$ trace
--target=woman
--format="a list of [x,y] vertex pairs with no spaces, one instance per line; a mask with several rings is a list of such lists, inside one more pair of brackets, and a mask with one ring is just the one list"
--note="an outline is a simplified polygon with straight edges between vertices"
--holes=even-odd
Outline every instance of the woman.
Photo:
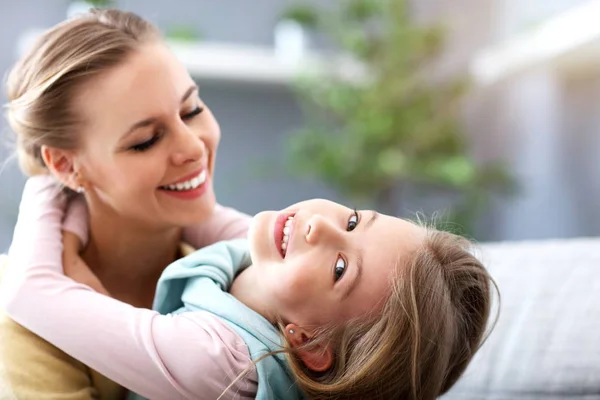
[[[82,257],[106,290],[116,299],[135,306],[151,307],[158,278],[166,266],[183,255],[181,245],[182,237],[197,248],[217,241],[246,236],[249,217],[216,204],[212,181],[220,132],[218,124],[206,105],[198,96],[198,88],[183,66],[167,48],[155,27],[134,14],[115,10],[95,11],[62,23],[47,31],[13,69],[8,78],[8,120],[17,136],[18,156],[23,171],[29,175],[53,174],[70,194],[82,196],[89,211],[89,238]],[[0,320],[0,386],[7,392],[1,398],[62,399],[118,398],[120,389],[90,369],[13,322],[2,313]]]
[[[63,276],[61,269],[61,224],[65,201],[52,195],[51,182],[28,181],[21,205],[24,215],[18,222],[20,234],[15,235],[15,249],[11,254],[22,268],[14,271],[12,290],[3,294],[10,316],[64,350],[145,397],[156,399],[210,399],[221,398],[296,399],[305,396],[316,399],[435,399],[449,389],[461,375],[482,342],[490,310],[490,278],[482,264],[471,254],[471,243],[459,237],[371,211],[352,210],[335,203],[318,199],[301,202],[279,212],[265,211],[254,217],[247,240],[226,241],[204,248],[172,264],[161,276],[153,311],[133,307],[97,293]],[[43,254],[27,251],[32,240]],[[76,248],[67,247],[65,255],[76,256]]]

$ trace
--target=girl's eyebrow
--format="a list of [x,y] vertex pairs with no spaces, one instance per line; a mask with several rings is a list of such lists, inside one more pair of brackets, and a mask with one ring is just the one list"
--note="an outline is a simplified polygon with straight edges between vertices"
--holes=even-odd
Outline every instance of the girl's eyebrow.
[[366,223],[364,228],[365,230],[372,226],[372,225],[379,215],[376,211],[372,211],[372,215],[370,220],[367,222]]
[[357,286],[360,280],[362,272],[363,258],[362,256],[363,252],[361,247],[358,251],[358,254],[356,262],[356,267],[357,271],[351,283],[345,286],[348,288],[344,292],[341,299],[342,301],[349,297],[352,292]]

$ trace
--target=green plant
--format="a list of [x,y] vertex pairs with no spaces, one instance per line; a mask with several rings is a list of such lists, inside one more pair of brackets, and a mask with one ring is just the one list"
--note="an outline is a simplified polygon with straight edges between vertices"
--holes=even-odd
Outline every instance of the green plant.
[[166,29],[166,35],[167,38],[179,41],[188,41],[193,42],[201,40],[201,35],[195,27],[191,25],[185,25],[181,24],[179,25],[173,25]]
[[357,81],[334,75],[301,76],[294,86],[306,113],[306,126],[289,136],[286,147],[290,173],[320,180],[358,204],[369,204],[386,213],[398,214],[406,197],[412,194],[446,196],[454,199],[445,219],[450,223],[463,228],[461,233],[472,234],[475,219],[496,190],[513,190],[512,179],[502,164],[479,165],[469,154],[469,144],[460,123],[461,102],[468,88],[468,81],[463,77],[435,78],[435,61],[443,48],[445,31],[439,26],[424,26],[413,23],[404,0],[347,0],[320,25],[326,35],[365,67],[366,77]]
[[[85,3],[87,3],[96,8],[109,8],[115,5],[115,1],[113,0],[84,0]],[[73,0],[70,2],[74,2],[78,0]]]
[[296,3],[291,5],[284,9],[280,16],[280,20],[290,20],[294,21],[298,23],[304,27],[310,29],[316,29],[319,24],[319,17],[316,8],[310,5],[302,3]]

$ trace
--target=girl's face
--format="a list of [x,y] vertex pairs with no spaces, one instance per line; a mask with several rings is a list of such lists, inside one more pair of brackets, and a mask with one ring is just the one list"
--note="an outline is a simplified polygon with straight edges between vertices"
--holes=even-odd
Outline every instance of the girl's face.
[[216,152],[220,137],[219,126],[207,106],[200,100],[197,87],[184,67],[162,43],[147,44],[128,58],[126,62],[109,71],[84,87],[75,104],[84,119],[81,148],[75,155],[75,164],[82,179],[91,205],[152,229],[185,226],[202,220],[212,213],[215,202],[212,181]]
[[388,296],[392,273],[406,262],[424,239],[425,230],[411,222],[370,211],[356,211],[330,201],[317,199],[299,203],[279,212],[271,211],[263,212],[255,216],[249,234],[251,253],[254,266],[260,270],[257,285],[265,304],[261,305],[267,312],[281,317],[285,323],[293,323],[303,327],[320,326],[330,322],[341,322],[378,310]]

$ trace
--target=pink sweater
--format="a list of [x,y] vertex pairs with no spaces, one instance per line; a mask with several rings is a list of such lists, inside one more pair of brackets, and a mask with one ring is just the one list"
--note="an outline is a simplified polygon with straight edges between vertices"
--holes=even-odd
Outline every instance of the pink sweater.
[[[28,180],[25,186],[14,237],[9,254],[10,267],[0,292],[7,312],[14,320],[77,359],[125,387],[151,399],[216,399],[251,363],[247,346],[239,336],[217,317],[205,312],[192,312],[179,315],[161,315],[152,310],[137,308],[97,293],[87,286],[76,282],[63,275],[61,232],[65,203],[64,195],[56,196],[54,181],[48,177],[36,177]],[[248,226],[248,217],[233,210],[219,206],[209,221],[185,232],[186,239],[195,246],[202,246],[220,240],[245,236]],[[257,383],[256,370],[250,369],[221,398],[255,398]],[[74,210],[65,220],[63,227],[83,236],[85,223],[80,214],[82,210]]]

